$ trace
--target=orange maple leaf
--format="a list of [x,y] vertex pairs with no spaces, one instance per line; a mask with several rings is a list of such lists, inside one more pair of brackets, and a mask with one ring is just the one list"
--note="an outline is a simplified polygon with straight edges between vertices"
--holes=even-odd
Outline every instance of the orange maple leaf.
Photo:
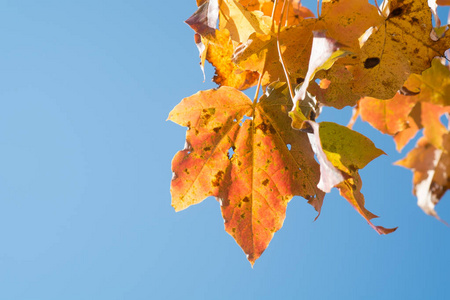
[[256,105],[243,93],[233,88],[227,87],[201,92],[185,99],[169,114],[169,119],[188,128],[185,149],[176,154],[172,163],[174,175],[171,186],[172,204],[177,211],[202,201],[209,196],[215,196],[220,202],[226,230],[236,241],[248,256],[248,260],[253,264],[266,248],[276,231],[280,229],[284,221],[287,204],[293,196],[298,195],[303,197],[320,212],[324,193],[317,188],[319,177],[319,167],[315,160],[306,134],[291,128],[291,121],[287,114],[290,108],[290,100],[287,96],[287,88],[285,84],[277,83],[268,87],[265,94]]

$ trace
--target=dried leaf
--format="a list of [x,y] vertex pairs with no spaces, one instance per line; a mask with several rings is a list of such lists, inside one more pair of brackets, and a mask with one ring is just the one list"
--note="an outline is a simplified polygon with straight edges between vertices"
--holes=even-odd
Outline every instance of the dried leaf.
[[440,219],[434,208],[446,192],[450,187],[450,157],[449,153],[450,147],[450,136],[448,133],[443,136],[443,143],[441,149],[434,147],[425,137],[419,140],[416,147],[402,160],[396,162],[396,164],[412,170],[414,175],[413,180],[414,188],[413,192],[418,197],[418,206],[427,214],[433,216],[439,220]]
[[189,18],[185,21],[194,31],[202,36],[214,35],[219,15],[219,11],[218,0],[209,0],[201,4],[196,12]]

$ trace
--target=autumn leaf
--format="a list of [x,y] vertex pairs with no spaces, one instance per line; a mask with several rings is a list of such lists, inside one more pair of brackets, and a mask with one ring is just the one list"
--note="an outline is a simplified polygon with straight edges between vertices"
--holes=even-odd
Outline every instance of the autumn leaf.
[[245,43],[253,33],[268,34],[270,31],[271,22],[269,17],[264,16],[262,12],[256,11],[253,12],[249,11],[239,3],[234,0],[222,0],[220,4],[219,25],[220,30],[226,29],[230,32],[230,36],[233,41],[239,43]]
[[389,229],[379,226],[375,226],[370,220],[378,216],[376,216],[366,209],[364,197],[360,190],[362,185],[358,170],[363,168],[371,161],[385,152],[375,147],[373,143],[369,139],[358,133],[344,126],[329,122],[316,123],[312,121],[305,121],[311,126],[312,132],[308,136],[319,161],[321,174],[318,187],[326,192],[330,192],[331,188],[335,187],[339,189],[340,193],[355,209],[359,213],[364,217],[370,226],[380,234],[387,234],[396,230],[396,228]]
[[439,59],[435,58],[432,62],[431,67],[423,71],[421,75],[416,74],[412,74],[405,83],[405,86],[410,90],[419,92],[415,97],[416,101],[428,102],[444,106],[450,105],[450,70],[448,66],[444,66]]
[[408,118],[417,101],[413,97],[407,96],[397,93],[392,99],[386,100],[380,100],[375,98],[367,97],[364,98],[359,101],[359,111],[361,118],[383,133],[393,135],[408,128]]
[[242,70],[232,62],[231,58],[233,51],[233,46],[228,32],[226,29],[216,32],[215,37],[211,36],[203,39],[203,44],[207,45],[205,58],[215,67],[215,74],[213,81],[220,86],[227,86],[236,88],[242,90],[246,89],[256,84],[259,76],[257,72],[246,70]]
[[[233,57],[233,61],[242,69],[256,71],[260,73],[265,69],[265,74],[263,78],[262,85],[266,85],[275,81],[286,81],[284,71],[279,59],[277,47],[277,40],[275,34],[262,34],[254,33],[248,40],[248,41],[237,48]],[[280,43],[281,53],[285,60],[287,69],[290,77],[296,81],[302,82],[307,72],[309,59],[313,37],[313,31],[316,25],[316,19],[304,19],[300,25],[283,28],[280,33],[279,39]]]
[[395,163],[396,164],[412,170],[414,175],[413,180],[414,188],[413,193],[418,197],[418,206],[427,214],[433,216],[439,220],[441,220],[435,210],[435,206],[450,187],[450,157],[449,153],[450,147],[450,136],[447,132],[443,137],[443,143],[441,149],[435,147],[424,137],[419,140],[416,147],[403,159]]
[[348,55],[348,52],[339,48],[343,46],[335,40],[326,36],[324,31],[313,31],[313,40],[311,52],[311,56],[309,61],[308,70],[303,83],[301,87],[295,95],[293,100],[294,104],[293,111],[297,107],[298,103],[305,98],[307,89],[310,81],[314,78],[315,73],[320,70],[328,70],[334,63],[338,59],[344,56]]
[[384,99],[391,99],[401,87],[411,73],[420,73],[431,66],[432,59],[436,56],[442,56],[450,46],[450,37],[447,35],[435,42],[429,37],[432,30],[431,13],[426,0],[392,0],[387,2],[386,11],[387,15],[382,23],[377,26],[371,28],[369,38],[362,43],[360,63],[352,67],[352,73],[355,79],[353,86],[354,90],[361,95]]
[[355,54],[359,54],[360,47],[358,39],[363,35],[366,30],[373,26],[377,26],[383,19],[378,13],[377,8],[366,1],[356,0],[342,0],[338,1],[330,0],[323,0],[322,5],[321,21],[324,30],[326,30],[326,35],[347,46],[345,47]]
[[218,0],[208,0],[199,6],[198,10],[189,18],[185,21],[194,31],[202,36],[214,35],[219,15],[219,11]]
[[[311,18],[315,17],[314,13],[310,10],[302,5],[300,0],[293,0],[289,2],[287,10],[288,17],[287,20],[287,26],[300,24],[304,18]],[[272,16],[274,1],[270,0],[240,0],[239,3],[243,5],[247,9],[250,11],[259,11],[263,12],[265,16]],[[281,17],[282,5],[277,5],[274,15],[274,21],[277,25]]]
[[319,73],[317,77],[321,79],[318,85],[314,81],[310,82],[309,91],[316,96],[318,100],[322,105],[329,106],[341,109],[347,106],[354,106],[361,97],[353,92],[351,85],[353,78],[352,74],[348,71],[346,67],[342,65],[337,66],[335,65],[328,70],[325,70]]
[[248,260],[253,264],[266,248],[276,231],[280,229],[284,221],[287,204],[293,196],[298,195],[303,197],[320,212],[324,194],[316,186],[319,179],[319,167],[314,159],[314,154],[309,145],[307,135],[290,127],[290,119],[287,114],[290,106],[286,85],[277,83],[268,87],[266,93],[255,106],[248,97],[234,88],[227,87],[201,92],[185,99],[169,114],[169,119],[188,128],[185,149],[177,153],[172,162],[174,176],[171,187],[172,204],[177,211],[202,201],[209,196],[215,196],[220,200],[226,231],[232,235],[248,256]]

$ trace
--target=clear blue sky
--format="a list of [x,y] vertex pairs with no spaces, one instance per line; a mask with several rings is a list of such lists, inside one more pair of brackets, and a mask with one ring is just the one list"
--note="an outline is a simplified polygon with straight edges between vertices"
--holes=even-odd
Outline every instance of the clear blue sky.
[[[367,135],[388,154],[374,161],[361,172],[368,209],[381,216],[374,224],[400,228],[389,236],[379,236],[335,191],[327,196],[320,218],[314,223],[315,213],[303,198],[296,197],[289,203],[285,225],[275,236],[269,247],[252,269],[235,241],[225,232],[218,202],[212,198],[176,214],[170,204],[171,158],[184,145],[185,129],[165,120],[170,110],[183,98],[215,86],[209,80],[214,72],[208,67],[206,84],[198,65],[198,53],[193,41],[193,32],[184,22],[196,8],[195,1],[119,1],[1,0],[0,8],[0,299],[40,300],[61,299],[330,299],[450,299],[450,229],[422,212],[411,194],[411,171],[390,165],[404,155],[396,152],[392,141],[359,121],[354,128]],[[341,112],[328,111],[320,118],[345,123],[351,114],[347,108]],[[447,195],[436,208],[443,219],[450,221],[450,200]]]

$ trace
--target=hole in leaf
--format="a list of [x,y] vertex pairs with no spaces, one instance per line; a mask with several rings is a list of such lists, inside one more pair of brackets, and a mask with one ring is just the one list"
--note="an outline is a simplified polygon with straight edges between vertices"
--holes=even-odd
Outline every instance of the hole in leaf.
[[368,69],[372,68],[376,66],[380,63],[380,59],[376,57],[370,57],[372,58],[367,58],[364,62],[364,68]]
[[291,149],[291,144],[287,144],[287,147],[290,151]]
[[243,125],[246,120],[253,120],[253,118],[251,117],[247,117],[249,116],[244,115],[239,124],[241,126]]
[[229,148],[227,153],[228,159],[229,159],[231,160],[235,152],[234,153],[235,146],[234,148],[233,146]]
[[449,118],[445,115],[447,114],[445,114],[441,116],[440,119],[441,123],[447,128],[450,128],[448,127],[449,125]]

